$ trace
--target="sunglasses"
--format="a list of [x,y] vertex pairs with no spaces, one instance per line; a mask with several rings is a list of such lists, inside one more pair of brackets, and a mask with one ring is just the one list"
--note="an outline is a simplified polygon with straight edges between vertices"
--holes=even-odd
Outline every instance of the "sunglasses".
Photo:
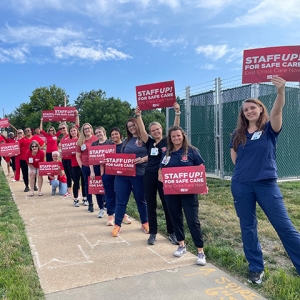
[[58,129],[62,130],[66,129],[66,127],[61,127]]
[[29,132],[31,130],[24,130],[24,132]]
[[38,148],[38,146],[31,146],[31,148]]
[[23,134],[23,132],[17,132],[17,134]]

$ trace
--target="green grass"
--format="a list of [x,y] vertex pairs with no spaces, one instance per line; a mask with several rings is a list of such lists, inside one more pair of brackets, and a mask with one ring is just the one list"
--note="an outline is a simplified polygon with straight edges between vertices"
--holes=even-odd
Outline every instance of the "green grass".
[[0,245],[1,249],[0,254],[0,299],[23,300],[44,299],[44,297],[39,281],[33,261],[25,231],[25,226],[18,212],[16,205],[13,200],[5,177],[1,168],[0,173],[0,184],[1,188],[0,199]]
[[[235,212],[230,187],[231,182],[229,181],[214,179],[208,179],[209,194],[199,196],[199,217],[201,224],[204,237],[205,246],[204,248],[208,261],[222,269],[242,282],[246,282],[248,273],[248,264],[244,257],[242,246],[239,222]],[[264,254],[265,263],[265,276],[263,284],[259,286],[255,285],[250,286],[269,300],[296,300],[300,299],[300,278],[287,255],[275,231],[258,205],[257,210],[259,236]],[[297,230],[300,231],[300,182],[286,182],[279,184],[290,217]],[[162,207],[158,199],[158,220],[159,232],[166,236],[167,234]],[[197,255],[197,250],[193,243],[192,239],[186,224],[185,223],[186,242],[188,246],[188,250]],[[135,203],[133,199],[131,199],[128,206],[127,212],[138,220],[139,218]]]

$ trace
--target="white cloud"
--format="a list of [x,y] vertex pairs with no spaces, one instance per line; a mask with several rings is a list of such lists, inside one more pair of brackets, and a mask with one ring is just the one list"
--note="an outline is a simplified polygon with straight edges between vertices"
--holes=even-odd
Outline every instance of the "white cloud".
[[209,64],[207,63],[203,65],[202,64],[201,69],[210,70],[216,70],[220,68],[218,68],[213,64]]
[[217,60],[220,58],[221,58],[229,52],[233,51],[233,49],[229,49],[228,47],[229,46],[225,44],[223,45],[210,45],[200,46],[195,49],[197,54],[202,54],[206,57],[210,58],[213,60]]
[[154,39],[150,38],[144,38],[144,40],[148,43],[149,43],[154,47],[160,47],[164,49],[166,49],[174,45],[181,44],[186,44],[186,40],[182,38],[172,39],[158,38]]
[[236,27],[252,25],[261,25],[266,23],[270,23],[280,26],[282,22],[288,23],[294,20],[299,20],[300,10],[300,5],[299,0],[287,0],[283,1],[275,0],[263,0],[256,6],[248,10],[247,13],[234,19],[235,21],[216,26],[217,27]]
[[26,61],[26,54],[28,54],[28,50],[25,48],[16,48],[6,49],[0,48],[0,62],[5,62],[14,61],[20,63],[25,63]]
[[85,47],[80,44],[70,44],[66,46],[58,46],[54,47],[54,52],[55,56],[61,59],[72,58],[76,58],[93,61],[108,60],[123,60],[133,58],[129,55],[124,53],[117,50],[113,48],[109,47],[105,50],[102,49],[101,46],[95,47]]

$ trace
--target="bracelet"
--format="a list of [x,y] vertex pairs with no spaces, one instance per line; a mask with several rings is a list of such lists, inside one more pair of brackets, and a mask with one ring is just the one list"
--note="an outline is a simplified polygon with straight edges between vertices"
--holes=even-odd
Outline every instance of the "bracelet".
[[175,115],[178,116],[181,114],[181,111],[177,112],[179,113],[175,112]]

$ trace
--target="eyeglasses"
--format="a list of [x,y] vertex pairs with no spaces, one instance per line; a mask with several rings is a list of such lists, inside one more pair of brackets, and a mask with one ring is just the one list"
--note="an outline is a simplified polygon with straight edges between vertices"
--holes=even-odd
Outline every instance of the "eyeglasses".
[[23,131],[25,132],[29,132],[31,130],[27,129],[25,130]]
[[38,146],[34,145],[32,146],[30,147],[32,148],[38,148]]
[[101,134],[103,132],[99,131],[94,134],[98,135],[96,134]]
[[83,130],[90,130],[92,128],[89,127],[85,127],[87,128],[83,128]]
[[23,134],[23,132],[17,132],[17,134]]
[[133,124],[129,126],[127,126],[128,129],[135,128],[135,125]]

